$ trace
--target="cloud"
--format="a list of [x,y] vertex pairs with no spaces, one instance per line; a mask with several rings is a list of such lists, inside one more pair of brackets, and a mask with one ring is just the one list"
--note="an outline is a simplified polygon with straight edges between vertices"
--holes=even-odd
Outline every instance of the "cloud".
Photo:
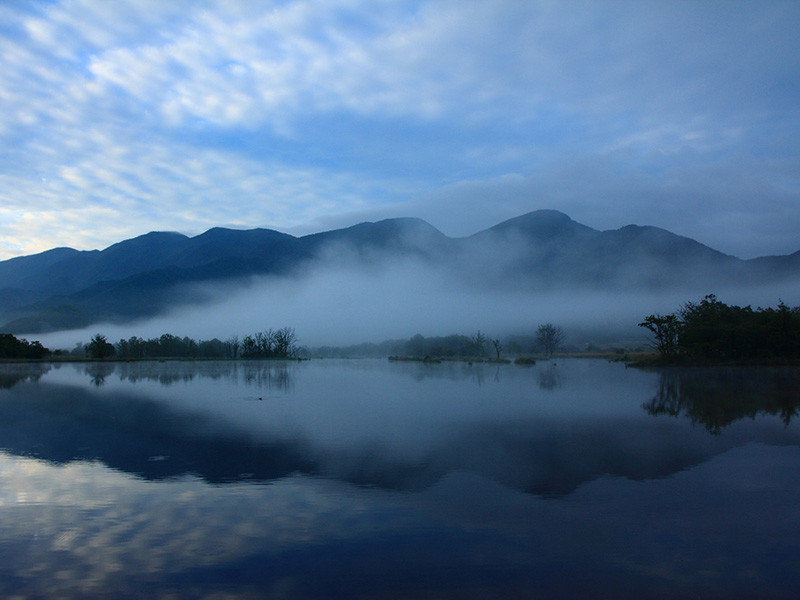
[[[0,94],[0,195],[7,219],[0,226],[0,257],[62,246],[96,247],[155,229],[182,229],[236,223],[309,231],[317,224],[344,223],[345,214],[402,214],[421,205],[427,213],[441,215],[440,228],[462,231],[479,229],[531,206],[576,207],[573,217],[591,225],[595,213],[611,228],[630,222],[630,216],[683,233],[697,227],[697,208],[716,234],[702,239],[737,255],[786,252],[797,221],[800,180],[784,166],[798,163],[800,79],[795,2],[773,2],[769,6],[619,2],[578,4],[460,1],[376,5],[363,0],[266,2],[184,2],[63,0],[46,4],[22,2],[2,7]],[[81,227],[71,211],[73,206],[118,214],[110,228]],[[749,177],[730,199],[727,177],[742,168]],[[277,180],[294,182],[273,196],[262,191]],[[448,199],[459,189],[467,192],[454,214]],[[37,228],[35,224],[64,218],[67,228]],[[520,181],[537,194],[523,202]],[[495,191],[500,199],[476,196],[480,188]],[[623,200],[645,190],[636,200]]]
[[61,149],[69,157],[56,166],[43,161],[29,165],[39,177],[11,174],[0,178],[0,196],[8,199],[0,209],[5,240],[30,253],[58,245],[89,249],[106,246],[137,233],[152,230],[175,230],[195,234],[217,225],[249,228],[279,223],[288,228],[306,223],[320,210],[355,210],[380,188],[376,181],[361,181],[351,174],[307,165],[288,165],[277,162],[258,161],[244,156],[233,162],[226,152],[215,149],[198,149],[177,142],[168,147],[94,129],[71,143],[75,152]]
[[292,276],[263,276],[207,282],[174,290],[174,297],[201,299],[190,305],[174,305],[156,317],[125,323],[95,323],[81,330],[23,335],[28,339],[37,339],[51,349],[72,349],[78,342],[85,344],[99,331],[112,342],[135,336],[151,339],[166,333],[199,340],[240,338],[270,329],[294,327],[300,347],[338,346],[409,338],[419,333],[425,336],[472,335],[479,330],[495,339],[515,335],[534,335],[538,326],[550,322],[565,328],[568,344],[582,347],[588,343],[645,342],[647,333],[637,325],[646,314],[676,312],[688,301],[696,301],[713,292],[724,302],[742,306],[775,306],[780,299],[790,306],[800,305],[800,285],[786,280],[772,285],[737,287],[693,278],[683,286],[665,290],[646,291],[641,287],[653,268],[646,258],[631,259],[617,275],[618,287],[552,288],[531,278],[503,279],[512,260],[521,255],[513,238],[488,241],[452,259],[454,264],[432,263],[420,258],[394,256],[389,251],[357,256],[355,249],[331,245]]
[[[496,223],[542,207],[562,210],[578,222],[600,230],[615,229],[630,224],[658,226],[699,241],[717,250],[743,258],[775,254],[789,254],[800,250],[796,235],[777,218],[778,213],[791,223],[800,219],[797,186],[800,182],[793,168],[782,160],[760,160],[751,156],[739,156],[717,164],[673,164],[654,178],[647,167],[612,155],[600,153],[547,164],[534,175],[517,174],[455,183],[418,196],[402,205],[402,211],[425,218],[448,235],[459,236],[469,235]],[[384,208],[371,211],[370,217],[388,216],[389,211]]]

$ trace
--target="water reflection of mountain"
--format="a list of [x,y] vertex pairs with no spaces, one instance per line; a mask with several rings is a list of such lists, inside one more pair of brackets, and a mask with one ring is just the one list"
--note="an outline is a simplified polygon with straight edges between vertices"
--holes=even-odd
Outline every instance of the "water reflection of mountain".
[[65,463],[77,460],[98,460],[110,467],[150,479],[162,479],[192,473],[210,482],[221,483],[250,478],[268,480],[284,477],[294,472],[314,473],[320,471],[305,455],[301,445],[279,441],[272,443],[255,442],[245,433],[220,424],[207,415],[171,409],[162,403],[123,394],[115,394],[113,401],[87,393],[83,388],[40,383],[0,403],[0,447],[14,454],[37,457],[55,463]]
[[672,420],[649,421],[631,417],[601,420],[527,420],[510,422],[482,422],[441,432],[440,439],[415,453],[416,458],[401,456],[380,440],[329,445],[299,436],[255,438],[255,432],[232,426],[199,411],[177,409],[147,398],[119,393],[105,395],[78,387],[42,382],[9,391],[0,403],[0,448],[17,455],[34,456],[57,464],[78,460],[97,460],[112,468],[154,480],[192,474],[214,484],[241,481],[271,481],[299,473],[330,477],[356,484],[399,490],[421,490],[454,471],[472,471],[519,490],[542,495],[567,495],[583,483],[608,474],[638,480],[667,476],[702,462],[730,448],[754,440],[775,444],[800,444],[800,436],[792,432],[758,427],[743,437],[693,434]]
[[669,368],[661,371],[658,390],[653,399],[642,406],[650,415],[688,416],[694,424],[702,424],[709,432],[717,434],[732,423],[745,417],[754,418],[760,414],[778,415],[787,427],[800,408],[800,369],[788,367],[774,368]]

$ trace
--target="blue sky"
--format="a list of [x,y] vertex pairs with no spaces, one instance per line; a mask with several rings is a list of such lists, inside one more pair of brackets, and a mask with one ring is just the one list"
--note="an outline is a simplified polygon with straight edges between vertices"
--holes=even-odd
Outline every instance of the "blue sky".
[[800,251],[800,4],[794,1],[630,2],[485,1],[249,0],[68,0],[33,2],[15,1],[0,4],[0,260],[60,246],[91,250],[156,229],[196,234],[214,226],[269,227],[298,235],[393,216],[420,216],[449,235],[466,235],[531,210],[552,207],[593,228],[612,229],[631,223],[661,226],[742,258]]

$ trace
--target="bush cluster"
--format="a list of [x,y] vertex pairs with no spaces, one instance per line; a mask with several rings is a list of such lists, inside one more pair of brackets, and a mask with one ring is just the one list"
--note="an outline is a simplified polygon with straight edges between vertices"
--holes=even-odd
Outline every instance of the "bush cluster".
[[758,308],[730,306],[720,301],[713,294],[705,296],[699,303],[688,303],[676,313],[665,315],[648,315],[639,325],[653,332],[656,349],[662,358],[669,359],[685,358],[695,360],[723,362],[752,361],[800,357],[800,307],[791,308],[780,302],[776,308]]
[[403,348],[406,356],[427,357],[477,357],[493,356],[499,359],[504,345],[496,338],[490,338],[479,330],[472,336],[467,336],[456,334],[445,336],[425,337],[420,334],[416,334],[405,343]]
[[51,354],[50,350],[42,345],[39,341],[30,342],[25,339],[19,339],[8,333],[4,333],[0,335],[0,358],[5,359],[40,359],[45,358]]
[[116,344],[112,344],[101,334],[95,335],[89,344],[76,349],[77,353],[85,353],[87,357],[100,359],[113,357],[122,359],[175,358],[290,358],[297,354],[297,343],[294,329],[286,327],[278,330],[268,330],[245,336],[241,341],[235,336],[225,341],[214,339],[197,341],[188,337],[181,337],[170,334],[164,334],[156,338],[145,339],[135,336],[119,340]]

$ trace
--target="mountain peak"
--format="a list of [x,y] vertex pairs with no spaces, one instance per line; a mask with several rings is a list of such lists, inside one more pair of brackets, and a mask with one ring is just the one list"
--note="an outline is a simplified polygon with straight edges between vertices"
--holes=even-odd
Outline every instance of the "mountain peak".
[[161,231],[153,231],[110,245],[104,250],[113,252],[122,249],[129,250],[136,247],[150,247],[154,245],[173,245],[183,243],[189,239],[186,235],[177,232]]
[[550,238],[596,231],[573,220],[566,214],[554,209],[539,209],[502,222],[487,230],[475,235],[480,236],[487,232],[491,232],[495,234],[520,234],[537,238]]
[[450,239],[433,226],[421,219],[417,218],[404,217],[386,219],[375,222],[364,222],[342,229],[307,235],[301,239],[310,250],[318,249],[329,243],[340,243],[344,242],[358,248],[405,250],[420,251],[427,253],[445,243]]

